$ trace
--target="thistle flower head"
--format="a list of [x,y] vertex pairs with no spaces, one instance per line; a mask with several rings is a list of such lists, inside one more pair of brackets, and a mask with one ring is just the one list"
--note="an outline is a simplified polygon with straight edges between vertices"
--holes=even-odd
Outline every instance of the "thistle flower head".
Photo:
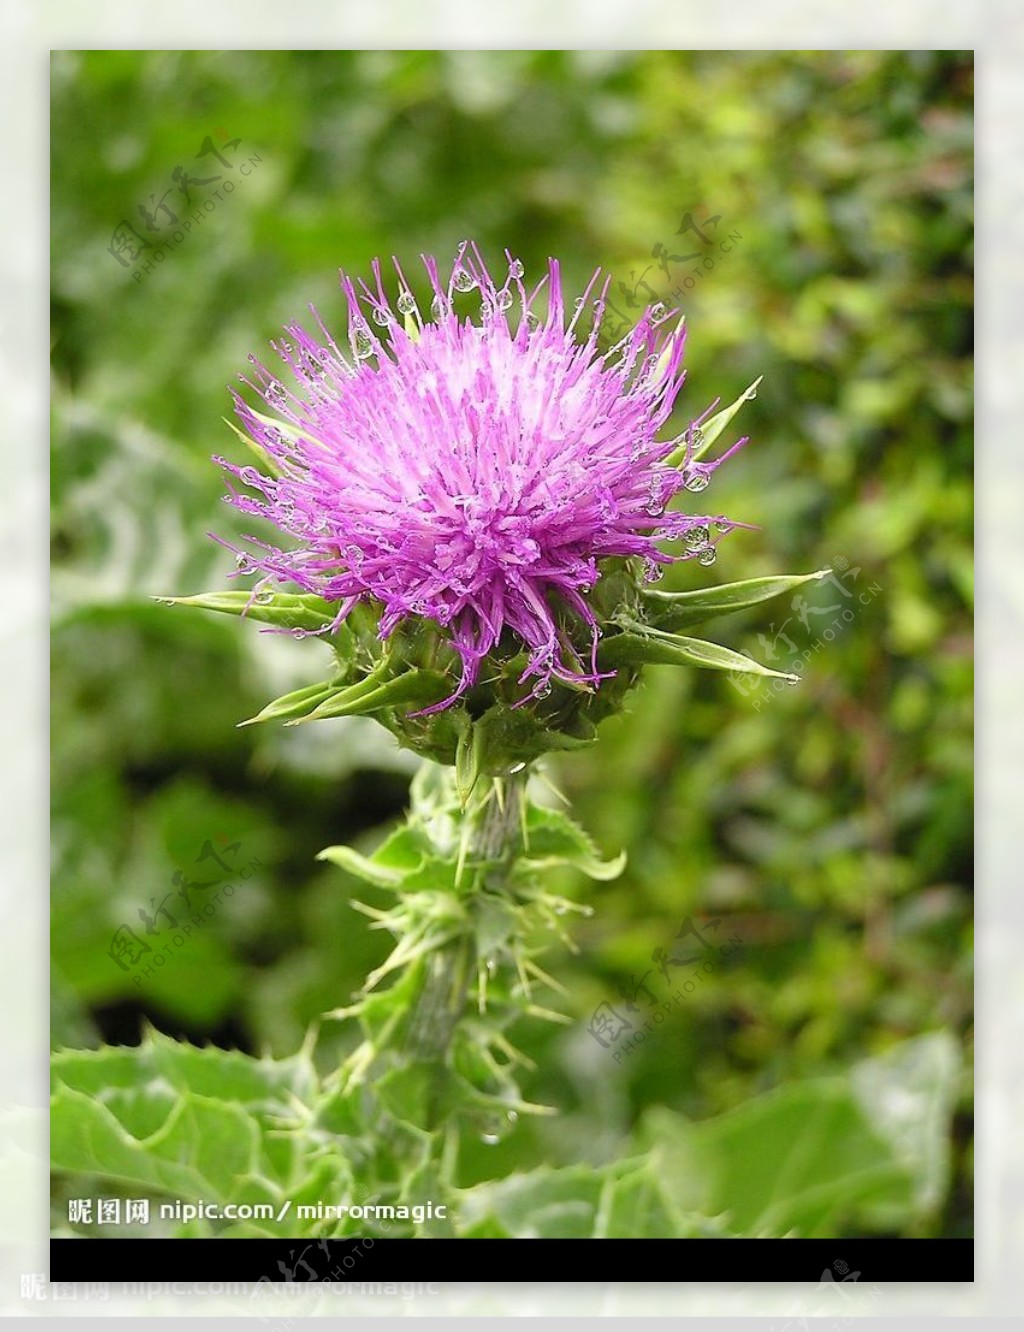
[[525,285],[523,265],[510,256],[496,281],[475,246],[464,243],[446,279],[432,257],[423,260],[434,295],[428,316],[421,312],[398,262],[394,300],[387,294],[379,262],[374,261],[372,283],[341,277],[349,315],[344,351],[315,314],[315,334],[294,323],[274,347],[289,370],[287,384],[258,361],[248,384],[273,411],[269,416],[235,393],[236,411],[265,465],[260,469],[217,460],[249,493],[230,487],[229,502],[242,512],[268,519],[286,538],[279,546],[254,535],[237,555],[240,573],[260,573],[259,587],[275,582],[318,595],[337,608],[331,632],[362,602],[376,607],[381,640],[412,620],[431,621],[457,654],[449,695],[420,712],[442,711],[478,682],[487,655],[526,653],[519,703],[547,694],[554,680],[592,690],[610,673],[599,671],[595,588],[613,560],[634,560],[639,580],[654,581],[667,563],[693,558],[710,565],[719,536],[738,525],[719,515],[691,514],[668,506],[683,491],[701,492],[720,461],[699,462],[701,416],[675,437],[659,440],[682,384],[685,329],[657,305],[645,309],[631,331],[610,350],[600,350],[599,336],[610,280],[596,273],[582,296],[566,311],[557,260],[532,289]]

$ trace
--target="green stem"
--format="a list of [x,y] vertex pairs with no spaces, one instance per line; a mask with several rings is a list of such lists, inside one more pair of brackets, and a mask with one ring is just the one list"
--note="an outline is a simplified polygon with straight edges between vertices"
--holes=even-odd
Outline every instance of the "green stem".
[[[464,1013],[469,986],[477,961],[472,906],[470,901],[466,928],[458,937],[430,954],[426,960],[424,982],[407,1032],[406,1049],[411,1057],[444,1061],[459,1021]],[[503,867],[510,863],[519,847],[522,810],[527,774],[524,770],[510,777],[498,779],[485,801],[467,809],[463,816],[469,821],[468,850],[470,858],[491,862],[489,886],[498,886],[504,876]],[[474,878],[471,892],[479,891],[481,876]],[[493,862],[499,862],[499,869],[493,869]]]

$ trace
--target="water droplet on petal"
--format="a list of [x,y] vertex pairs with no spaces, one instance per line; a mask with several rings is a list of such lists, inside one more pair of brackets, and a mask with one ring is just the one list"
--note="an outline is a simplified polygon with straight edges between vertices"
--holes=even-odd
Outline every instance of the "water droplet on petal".
[[513,300],[512,293],[507,290],[502,290],[497,293],[495,297],[495,303],[498,310],[505,311],[511,307]]
[[394,317],[391,310],[385,307],[375,307],[372,311],[372,317],[375,323],[381,327],[386,327],[390,325],[394,322]]
[[253,599],[254,604],[263,605],[272,604],[275,599],[275,595],[273,591],[265,590],[257,593]]
[[441,296],[435,296],[432,301],[430,309],[432,318],[436,320],[440,320],[446,317],[450,311],[450,306],[447,300]]
[[268,400],[274,402],[282,402],[288,397],[284,387],[279,381],[272,381],[264,391],[264,397]]
[[463,268],[459,268],[455,272],[452,279],[454,288],[462,293],[470,290],[476,285],[473,277],[468,271]]
[[697,557],[697,561],[701,566],[708,567],[715,563],[717,556],[717,552],[713,546],[709,545],[700,551]]
[[537,315],[532,312],[527,312],[524,317],[524,321],[529,332],[533,332],[539,327],[540,321]]
[[358,359],[367,359],[375,354],[375,346],[365,327],[360,326],[353,330],[350,337],[353,352]]
[[296,639],[301,639],[308,636],[307,631],[301,628],[292,628],[290,632],[292,637]]
[[244,484],[255,487],[259,486],[262,480],[261,475],[255,467],[247,466],[242,468],[239,473],[239,478]]
[[756,399],[757,395],[757,390],[756,386],[753,386],[744,393],[744,400],[748,401]]
[[250,573],[254,571],[256,567],[251,557],[243,553],[238,553],[235,557],[236,566],[239,572],[244,573]]
[[698,525],[688,530],[684,535],[683,540],[686,547],[693,550],[699,549],[708,543],[710,536],[709,528],[704,525]]
[[509,270],[509,276],[514,279],[519,279],[523,277],[525,269],[523,264],[519,259],[515,259],[510,263]]
[[666,306],[662,303],[657,301],[650,309],[650,317],[653,322],[658,322],[664,318],[666,314]]
[[513,1109],[508,1111],[506,1117],[509,1123],[513,1125],[518,1122],[519,1115],[516,1110]]
[[700,492],[707,488],[709,481],[708,475],[704,472],[694,470],[687,478],[684,484],[686,489],[691,492],[696,493]]
[[661,580],[664,575],[664,568],[660,563],[650,558],[644,561],[643,573],[644,579],[648,582],[656,582]]
[[496,1145],[500,1140],[500,1135],[492,1132],[485,1132],[481,1134],[481,1142],[487,1145]]
[[414,298],[411,293],[406,290],[400,293],[396,303],[398,310],[403,316],[413,314],[416,310],[416,303]]
[[536,690],[535,697],[542,699],[549,697],[552,692],[552,686],[549,680],[547,681]]
[[701,448],[704,442],[704,436],[703,432],[699,426],[695,426],[691,428],[689,438],[691,446],[695,449]]

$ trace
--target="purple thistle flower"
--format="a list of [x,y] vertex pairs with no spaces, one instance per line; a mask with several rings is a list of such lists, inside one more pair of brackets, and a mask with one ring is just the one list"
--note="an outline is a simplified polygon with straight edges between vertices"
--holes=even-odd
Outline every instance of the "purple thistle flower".
[[[432,257],[422,257],[434,294],[430,320],[423,318],[397,260],[397,316],[385,292],[378,260],[372,285],[341,276],[349,313],[349,352],[342,352],[313,309],[319,337],[294,324],[286,327],[290,340],[273,343],[295,380],[288,388],[252,356],[258,383],[243,378],[277,414],[274,419],[256,411],[235,391],[236,411],[271,473],[215,460],[259,497],[230,490],[227,500],[244,513],[263,516],[296,542],[286,549],[247,535],[253,549],[237,550],[238,573],[263,573],[253,597],[268,580],[291,584],[338,605],[332,632],[361,600],[380,603],[379,638],[414,616],[442,625],[462,663],[455,692],[423,713],[445,709],[478,680],[482,662],[509,630],[529,652],[520,682],[534,681],[522,701],[548,693],[553,678],[593,688],[603,677],[596,667],[599,622],[587,599],[609,558],[641,557],[646,580],[654,581],[667,563],[692,558],[711,564],[718,535],[740,525],[717,515],[690,515],[666,507],[681,490],[702,491],[715,468],[744,441],[710,464],[694,461],[700,426],[715,404],[677,437],[659,441],[683,381],[684,329],[670,326],[663,306],[648,307],[628,335],[607,352],[598,351],[598,336],[610,277],[596,296],[588,333],[577,331],[601,275],[596,272],[566,323],[558,262],[531,292],[523,284],[523,265],[510,256],[503,284],[497,287],[474,245],[463,244],[445,284]],[[567,614],[590,639],[589,668],[563,633]],[[460,294],[472,291],[481,304],[478,324],[456,312]],[[682,546],[675,554],[658,547],[665,540]],[[673,467],[666,460],[683,449],[683,462]]]

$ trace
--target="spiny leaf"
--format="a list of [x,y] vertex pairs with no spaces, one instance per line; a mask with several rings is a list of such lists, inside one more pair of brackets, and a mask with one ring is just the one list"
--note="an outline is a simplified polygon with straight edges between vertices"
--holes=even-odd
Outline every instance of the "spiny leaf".
[[547,809],[531,804],[526,812],[526,827],[527,843],[521,860],[531,867],[539,869],[556,864],[568,864],[580,870],[590,878],[601,881],[614,880],[622,871],[626,862],[625,852],[609,860],[603,860],[588,835],[562,811]]
[[748,608],[790,591],[808,582],[822,579],[830,573],[831,569],[823,569],[807,575],[762,577],[685,592],[672,592],[645,590],[643,596],[648,602],[659,629],[674,631],[722,614],[726,614]]
[[333,621],[337,612],[336,608],[322,598],[311,594],[263,593],[258,601],[253,599],[252,590],[239,590],[203,593],[184,597],[159,596],[152,599],[162,604],[189,606],[237,616],[281,627],[314,630],[322,629]]
[[339,692],[339,686],[326,680],[291,692],[269,703],[255,716],[237,724],[242,727],[273,720],[297,717],[312,711],[320,704]]
[[772,670],[743,654],[710,641],[665,633],[654,629],[638,627],[638,631],[628,631],[606,639],[600,652],[601,664],[609,666],[647,664],[683,665],[746,674],[753,674],[784,679],[792,683],[799,682],[799,676]]
[[295,718],[285,724],[290,726],[327,718],[364,714],[399,705],[428,705],[441,700],[450,689],[450,683],[443,673],[430,670],[411,670],[382,683],[375,681],[367,687],[372,677],[343,689],[329,697],[307,716]]

